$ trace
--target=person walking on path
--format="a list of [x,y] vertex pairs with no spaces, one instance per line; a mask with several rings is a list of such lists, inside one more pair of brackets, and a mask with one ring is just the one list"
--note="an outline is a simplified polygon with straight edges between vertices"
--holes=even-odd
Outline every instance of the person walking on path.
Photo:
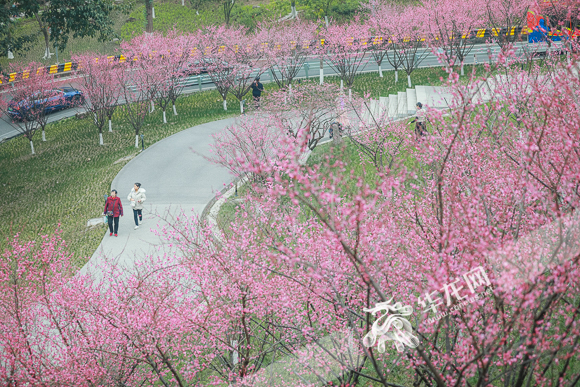
[[103,214],[107,215],[110,237],[114,234],[116,238],[118,236],[119,216],[123,216],[123,209],[121,199],[117,196],[117,192],[114,188],[111,192],[111,196],[108,197],[106,201],[104,210]]
[[257,76],[251,86],[253,98],[254,98],[256,108],[257,110],[260,106],[260,100],[261,94],[264,90],[263,84],[259,82],[260,78],[258,77]]
[[415,124],[415,133],[418,140],[422,137],[426,136],[427,133],[425,125],[426,115],[426,111],[422,108],[422,104],[421,102],[417,102],[416,107],[416,116],[414,120],[410,122]]
[[138,229],[140,224],[142,221],[142,216],[143,202],[146,200],[145,189],[141,188],[141,183],[135,183],[133,188],[130,192],[127,198],[131,203],[133,210],[135,225],[134,229]]

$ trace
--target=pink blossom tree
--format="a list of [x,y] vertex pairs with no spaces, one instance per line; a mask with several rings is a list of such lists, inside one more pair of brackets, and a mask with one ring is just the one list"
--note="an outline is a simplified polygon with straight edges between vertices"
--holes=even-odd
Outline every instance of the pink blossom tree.
[[[133,40],[131,45],[134,49],[138,47],[139,52],[151,52],[150,60],[154,61],[159,66],[150,69],[152,82],[156,83],[155,87],[151,89],[152,93],[151,96],[152,102],[157,101],[163,112],[163,122],[167,123],[166,111],[169,105],[172,104],[174,116],[178,114],[175,107],[175,103],[178,97],[182,94],[185,84],[183,80],[187,64],[190,60],[190,52],[195,43],[191,35],[183,35],[175,30],[171,30],[166,36],[156,33],[141,36]],[[157,74],[152,73],[156,68]]]
[[512,49],[515,42],[521,40],[521,35],[515,32],[520,30],[525,26],[527,18],[527,11],[532,2],[511,0],[494,0],[485,3],[485,11],[487,22],[492,28],[492,40],[496,42],[504,53]]
[[283,91],[273,92],[269,98],[264,101],[263,108],[264,114],[270,117],[273,121],[272,126],[292,138],[294,142],[311,150],[315,149],[318,144],[327,134],[331,124],[338,120],[341,114],[340,103],[344,101],[345,97],[338,87],[332,84],[318,85],[307,84],[295,87],[291,97]]
[[221,56],[218,50],[218,58],[227,64],[231,69],[228,75],[230,86],[229,92],[239,101],[241,113],[244,113],[244,98],[250,90],[253,82],[271,67],[267,52],[271,43],[268,39],[268,30],[262,29],[253,34],[249,34],[245,29],[229,29],[226,36],[228,43],[223,50]]
[[426,31],[425,20],[421,17],[420,8],[413,6],[408,6],[401,9],[394,19],[393,25],[390,27],[392,34],[395,47],[401,60],[402,66],[407,75],[408,87],[412,87],[411,76],[414,70],[418,68],[425,58],[429,55],[430,51],[425,48]]
[[[360,5],[368,12],[368,18],[367,23],[372,40],[369,44],[370,52],[373,59],[377,64],[378,68],[379,77],[383,78],[382,64],[388,53],[390,48],[390,40],[386,28],[389,22],[389,17],[390,13],[387,6],[375,0],[371,0],[369,3]],[[400,63],[393,60],[395,71],[400,67]]]
[[266,181],[267,177],[247,172],[248,165],[257,159],[261,159],[265,163],[277,163],[282,155],[279,150],[284,131],[284,127],[279,127],[281,121],[274,118],[268,114],[256,114],[251,116],[242,116],[239,121],[214,136],[214,144],[210,160],[229,169],[232,174],[239,178],[246,178],[253,182]]
[[[395,83],[398,83],[398,71],[402,66],[404,58],[399,51],[403,49],[401,42],[398,38],[399,34],[399,28],[398,19],[402,11],[399,5],[389,3],[379,0],[370,0],[368,4],[361,5],[368,14],[368,24],[370,29],[376,36],[370,47],[373,58],[379,67],[384,58],[393,67],[395,75]],[[379,73],[382,73],[382,69],[380,69]]]
[[[128,58],[133,58],[127,62],[127,69],[125,82],[122,85],[122,97],[125,103],[124,108],[125,115],[129,123],[133,128],[135,132],[135,147],[138,147],[138,139],[146,116],[149,112],[149,106],[156,99],[160,86],[166,80],[167,72],[163,70],[164,61],[163,56],[157,52],[153,51],[149,52],[141,52],[141,48],[144,48],[140,39],[136,39],[135,43],[125,43],[121,45],[122,49],[126,50]],[[152,35],[144,39],[148,40],[153,39]]]
[[430,11],[426,8],[410,5],[405,6],[401,5],[395,5],[378,0],[373,0],[366,8],[370,14],[370,19],[374,29],[380,31],[382,36],[388,37],[390,50],[387,51],[386,56],[387,60],[395,68],[395,75],[396,83],[398,80],[398,69],[403,68],[407,74],[407,78],[408,88],[412,87],[411,76],[412,72],[419,67],[423,60],[429,55],[430,51],[426,49],[425,41],[428,29],[425,25],[428,21],[425,16]]
[[466,7],[454,0],[436,0],[424,4],[420,10],[420,14],[422,14],[428,31],[428,41],[431,47],[434,48],[440,59],[447,67],[452,68],[459,62],[461,75],[464,75],[464,70],[463,63],[466,57],[470,53],[473,48],[475,43],[473,31],[486,25],[486,15],[481,2],[475,2],[471,7]]
[[125,66],[121,65],[112,58],[102,57],[92,53],[73,58],[79,64],[81,77],[77,80],[84,95],[83,104],[84,108],[93,118],[93,122],[97,129],[99,134],[99,144],[103,146],[103,128],[108,120],[109,124],[109,131],[112,131],[111,120],[112,113],[110,110],[118,105],[121,94],[122,87],[120,82],[124,80]]
[[207,72],[223,101],[223,108],[227,111],[227,96],[230,90],[233,85],[231,80],[233,65],[225,61],[224,55],[225,45],[232,43],[227,41],[227,35],[230,30],[223,26],[218,27],[210,27],[205,31],[199,32],[198,39],[200,47],[197,52],[200,64]]
[[0,97],[0,115],[3,120],[28,139],[31,149],[31,153],[35,154],[33,139],[36,132],[40,129],[42,133],[42,140],[46,142],[45,129],[49,119],[48,114],[64,103],[64,96],[62,91],[55,88],[60,85],[52,74],[47,73],[45,67],[41,67],[38,63],[32,62],[24,66],[12,68],[19,74],[19,79],[15,81],[15,85]]
[[273,78],[280,89],[287,88],[291,89],[293,80],[304,66],[308,56],[311,54],[311,46],[315,36],[316,25],[309,22],[301,22],[296,20],[289,23],[270,25],[267,27],[270,35],[270,47],[268,47],[268,54],[271,58],[272,66],[270,70]]
[[[108,361],[102,362],[99,355],[87,349],[95,343],[89,340],[95,327],[81,317],[84,313],[80,308],[79,299],[89,299],[94,301],[91,289],[83,287],[87,284],[82,276],[71,278],[75,270],[71,254],[67,253],[67,249],[58,231],[51,237],[43,236],[42,241],[38,246],[32,242],[21,242],[18,234],[8,243],[8,247],[3,251],[0,266],[0,286],[2,287],[0,320],[5,328],[0,331],[0,344],[2,348],[2,362],[0,366],[0,379],[4,385],[13,386],[26,384],[35,385],[63,384],[76,385],[86,385],[107,383],[104,366]],[[88,329],[84,335],[71,335],[71,329],[75,326]],[[121,376],[123,372],[119,363],[115,365]]]
[[345,85],[349,90],[349,96],[352,95],[352,87],[356,74],[364,68],[368,61],[365,56],[370,47],[368,43],[368,30],[364,24],[361,24],[356,21],[343,25],[338,25],[334,24],[330,26],[323,32],[324,42],[318,49],[327,64],[335,70],[341,80],[341,85]]
[[152,91],[155,86],[148,83],[151,79],[148,73],[149,69],[151,72],[156,71],[142,61],[138,64],[131,63],[126,82],[122,88],[122,98],[125,103],[123,107],[126,119],[133,128],[135,133],[135,147],[138,148],[139,135],[143,125],[146,116],[149,112],[149,106],[151,101]]
[[[401,141],[395,165],[375,164],[379,173],[372,185],[352,178],[336,160],[304,168],[298,161],[305,147],[289,142],[284,163],[271,164],[258,159],[247,170],[268,174],[270,183],[250,197],[249,223],[238,226],[233,235],[250,235],[251,230],[261,230],[260,244],[269,243],[272,263],[303,267],[322,288],[312,289],[304,279],[295,283],[319,296],[318,302],[334,304],[331,315],[324,314],[324,322],[333,321],[333,329],[353,327],[363,365],[341,360],[341,367],[383,385],[397,384],[389,368],[410,366],[413,371],[408,377],[421,385],[460,385],[493,379],[514,387],[532,378],[544,386],[560,378],[572,381],[576,378],[567,359],[573,358],[579,329],[577,309],[564,299],[571,298],[580,284],[576,279],[579,246],[565,235],[578,235],[580,223],[573,211],[580,198],[576,191],[579,132],[559,123],[562,112],[553,102],[555,95],[566,95],[576,81],[569,69],[561,68],[549,81],[510,69],[506,84],[496,83],[493,100],[479,106],[473,90],[480,84],[462,85],[451,83],[456,99],[450,119],[435,111],[429,111],[433,133],[419,142],[403,128],[394,134],[393,142]],[[363,339],[371,329],[372,319],[354,312],[394,298],[403,305],[390,304],[393,313],[410,314],[404,305],[413,305],[415,315],[405,340],[407,361],[393,359],[394,351]],[[462,295],[446,285],[466,273],[479,273],[480,282],[462,282]],[[543,245],[534,231],[538,228],[556,244]],[[549,372],[550,367],[561,370],[554,360],[567,363],[563,374]],[[460,298],[488,289],[486,293],[462,303]],[[538,365],[530,364],[530,358],[554,359]],[[313,331],[302,328],[302,339],[312,338]],[[315,216],[317,221],[297,216],[304,211]],[[408,164],[409,151],[419,164]],[[534,104],[521,110],[521,100]],[[538,253],[543,257],[545,266],[538,266]],[[342,381],[349,377],[348,372],[337,378]]]

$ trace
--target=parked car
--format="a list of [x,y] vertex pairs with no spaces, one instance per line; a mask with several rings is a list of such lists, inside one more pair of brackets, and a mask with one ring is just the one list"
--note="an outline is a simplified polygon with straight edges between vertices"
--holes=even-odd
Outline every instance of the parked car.
[[42,93],[38,93],[36,98],[33,96],[16,101],[14,100],[9,103],[8,109],[8,113],[13,120],[18,121],[23,121],[35,106],[43,106],[45,114],[72,107],[81,105],[84,101],[84,96],[82,92],[72,87],[60,87]]
[[182,69],[181,73],[185,76],[193,76],[203,74],[207,74],[207,70],[198,60],[194,62],[189,63]]
[[[207,59],[202,61],[196,61],[188,63],[181,71],[182,76],[193,76],[207,74],[208,72],[207,67],[212,65],[212,59]],[[222,65],[226,70],[231,71],[232,69],[225,60]]]

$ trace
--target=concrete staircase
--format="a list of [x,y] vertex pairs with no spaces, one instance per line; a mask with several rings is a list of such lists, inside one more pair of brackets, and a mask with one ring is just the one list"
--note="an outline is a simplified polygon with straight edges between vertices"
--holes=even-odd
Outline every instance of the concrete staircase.
[[[439,86],[415,86],[415,88],[407,88],[405,92],[399,92],[396,94],[391,94],[387,97],[379,97],[379,99],[371,99],[369,105],[369,111],[365,112],[365,121],[370,123],[371,119],[371,113],[376,120],[380,119],[395,119],[413,116],[416,111],[415,105],[418,101],[432,109],[446,109],[453,105],[454,97],[447,87]],[[478,83],[473,86],[472,96],[473,102],[477,104],[488,102],[494,92],[495,86],[501,84],[505,85],[507,80],[499,76],[488,79],[482,83]]]
[[369,120],[371,114],[375,117],[386,117],[393,119],[411,116],[416,112],[415,106],[418,101],[433,107],[445,107],[440,104],[441,103],[433,104],[435,98],[426,98],[435,92],[427,86],[417,86],[414,88],[407,88],[406,91],[395,94],[391,94],[386,97],[379,97],[379,99],[371,99],[369,105],[370,113],[366,114]]

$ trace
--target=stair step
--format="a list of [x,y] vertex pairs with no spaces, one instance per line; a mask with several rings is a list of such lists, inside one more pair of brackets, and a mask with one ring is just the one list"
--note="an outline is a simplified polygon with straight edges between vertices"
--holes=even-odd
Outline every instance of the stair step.
[[396,114],[400,117],[406,116],[407,114],[407,93],[405,92],[398,92],[398,110],[397,108],[398,114]]
[[388,116],[389,104],[389,98],[387,97],[379,97],[380,115],[380,117],[387,116]]
[[411,115],[415,113],[416,109],[415,108],[417,101],[417,96],[416,91],[415,89],[407,88],[407,114]]
[[391,94],[390,96],[389,94],[389,104],[388,117],[392,117],[393,118],[397,116],[398,112],[398,95]]

